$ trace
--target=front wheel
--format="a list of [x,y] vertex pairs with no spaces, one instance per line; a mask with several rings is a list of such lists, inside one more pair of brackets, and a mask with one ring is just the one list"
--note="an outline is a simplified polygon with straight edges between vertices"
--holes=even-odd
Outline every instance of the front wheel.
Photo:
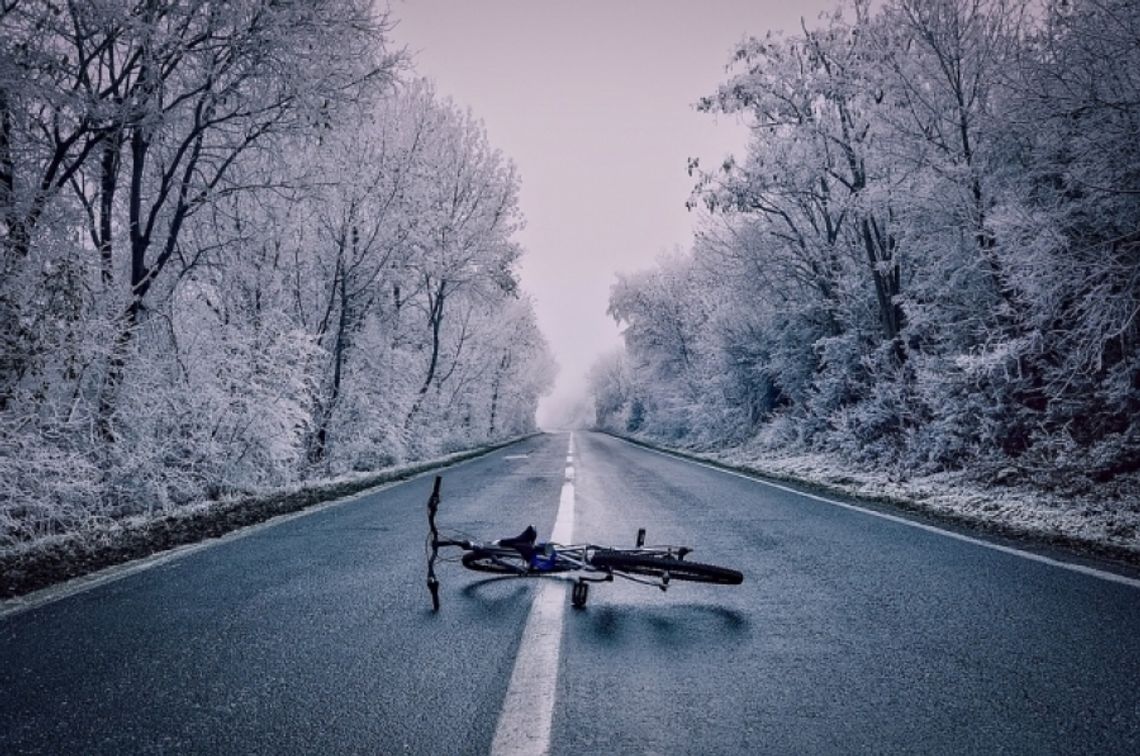
[[617,551],[597,551],[590,560],[593,566],[618,572],[664,578],[681,581],[702,582],[729,585],[735,585],[743,583],[743,574],[737,570],[668,557]]

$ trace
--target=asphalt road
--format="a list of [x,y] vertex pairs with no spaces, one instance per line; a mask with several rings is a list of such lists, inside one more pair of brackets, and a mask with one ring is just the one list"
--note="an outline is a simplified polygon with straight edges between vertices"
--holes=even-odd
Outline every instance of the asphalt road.
[[[605,436],[577,433],[573,466],[574,540],[626,545],[646,526],[650,541],[695,545],[691,559],[737,567],[747,576],[741,587],[676,584],[667,592],[622,582],[594,586],[585,611],[564,607],[552,686],[553,720],[545,741],[553,754],[654,753],[1140,753],[1140,589],[843,508],[645,450]],[[531,580],[490,580],[447,563],[440,568],[443,609],[433,615],[424,582],[424,509],[432,479],[426,476],[249,533],[64,598],[0,618],[0,753],[258,753],[483,754],[491,749],[539,583]],[[567,434],[538,437],[444,471],[441,523],[481,539],[515,534],[528,524],[550,533],[567,477]]]

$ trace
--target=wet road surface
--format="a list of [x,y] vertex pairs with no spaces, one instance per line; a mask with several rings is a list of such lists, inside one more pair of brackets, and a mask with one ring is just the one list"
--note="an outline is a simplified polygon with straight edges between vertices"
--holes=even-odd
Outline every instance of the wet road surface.
[[[1140,737],[1140,589],[878,518],[645,450],[603,435],[576,432],[571,465],[566,434],[547,434],[445,470],[440,524],[481,539],[518,534],[528,523],[549,534],[571,477],[574,540],[632,546],[638,527],[647,528],[650,542],[694,545],[693,559],[738,568],[747,576],[742,586],[676,584],[667,591],[621,582],[593,586],[586,610],[571,610],[567,591],[551,682],[553,721],[538,743],[555,754],[909,752],[1136,753]],[[59,600],[0,618],[0,753],[476,753],[490,753],[539,583],[531,580],[487,580],[452,563],[440,566],[442,612],[433,615],[424,581],[425,504],[433,481],[428,475],[234,538]]]

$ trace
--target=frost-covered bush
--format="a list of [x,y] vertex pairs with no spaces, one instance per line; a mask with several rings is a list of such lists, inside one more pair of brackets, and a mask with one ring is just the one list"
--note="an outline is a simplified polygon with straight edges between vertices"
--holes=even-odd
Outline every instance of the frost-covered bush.
[[72,531],[109,519],[110,514],[99,469],[71,437],[84,431],[82,426],[62,424],[50,428],[42,426],[34,433],[8,426],[0,434],[0,549],[19,543]]

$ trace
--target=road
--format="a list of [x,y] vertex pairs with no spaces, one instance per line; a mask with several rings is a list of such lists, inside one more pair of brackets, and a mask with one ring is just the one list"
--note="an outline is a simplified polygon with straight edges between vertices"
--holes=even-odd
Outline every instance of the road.
[[[502,747],[510,726],[535,729],[523,745],[557,754],[650,753],[1140,753],[1140,583],[1113,581],[858,511],[646,450],[603,435],[576,432],[571,456],[569,434],[543,435],[445,470],[440,523],[481,538],[513,535],[532,523],[545,535],[571,512],[573,540],[631,545],[638,527],[647,527],[650,541],[695,545],[693,559],[737,567],[747,576],[742,586],[673,585],[668,592],[623,582],[594,586],[586,610],[572,610],[564,583],[527,580],[486,580],[451,563],[440,567],[442,611],[433,615],[424,582],[424,506],[432,485],[430,475],[383,488],[308,515],[264,526],[91,588],[0,618],[0,753],[256,753],[483,754]],[[561,609],[539,611],[551,590]],[[527,705],[547,708],[551,718],[528,714]]]

